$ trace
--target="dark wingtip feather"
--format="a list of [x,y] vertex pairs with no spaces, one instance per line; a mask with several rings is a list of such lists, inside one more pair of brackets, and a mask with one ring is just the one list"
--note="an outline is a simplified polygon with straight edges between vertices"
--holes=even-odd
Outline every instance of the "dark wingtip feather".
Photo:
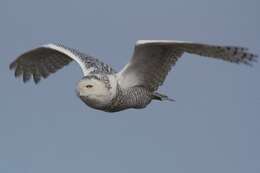
[[39,80],[35,80],[34,78],[34,82],[36,85],[41,81]]
[[257,63],[258,61],[258,55],[255,54],[252,59],[253,62]]
[[34,83],[37,85],[40,81],[41,80],[40,76],[38,76],[34,74],[33,77]]
[[251,58],[250,56],[249,61],[253,63],[257,63],[258,61],[258,55],[256,54],[251,54]]
[[14,62],[10,63],[9,68],[11,70],[15,69],[17,65],[16,61],[12,61]]
[[23,73],[21,66],[17,65],[19,66],[15,67],[15,74],[14,74],[16,78],[20,77]]
[[26,83],[31,79],[31,74],[26,72],[24,72],[23,75],[23,82]]
[[249,61],[243,61],[243,65],[244,64],[250,67],[253,67],[253,63]]
[[26,83],[31,79],[29,78],[23,78],[23,82]]
[[247,58],[242,60],[242,63],[251,67],[253,67],[253,64],[258,62],[258,55],[256,54],[248,54],[251,55]]

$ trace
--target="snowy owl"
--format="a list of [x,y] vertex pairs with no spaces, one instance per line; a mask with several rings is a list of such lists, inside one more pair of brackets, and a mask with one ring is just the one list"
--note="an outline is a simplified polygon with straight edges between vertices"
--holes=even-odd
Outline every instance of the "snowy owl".
[[116,112],[131,108],[144,108],[153,100],[166,101],[164,100],[172,101],[174,100],[163,94],[156,92],[163,83],[167,75],[171,68],[181,56],[185,53],[195,54],[200,56],[204,56],[239,64],[246,64],[250,65],[257,60],[257,55],[248,52],[246,48],[231,46],[221,46],[197,43],[166,40],[138,40],[135,46],[133,55],[130,61],[122,70],[118,72],[108,65],[93,57],[73,49],[60,44],[47,44],[31,50],[19,56],[15,61],[10,64],[10,69],[15,69],[15,77],[22,76],[25,83],[32,77],[36,85],[42,78],[46,78],[51,74],[73,61],[78,63],[83,73],[83,78],[77,83],[76,90],[77,95],[84,103],[92,108],[108,112]]

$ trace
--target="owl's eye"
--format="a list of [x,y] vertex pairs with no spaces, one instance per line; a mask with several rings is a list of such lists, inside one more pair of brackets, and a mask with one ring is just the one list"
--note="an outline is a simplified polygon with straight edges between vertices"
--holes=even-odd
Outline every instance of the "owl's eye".
[[92,85],[87,85],[84,87],[88,88],[92,88],[94,86]]

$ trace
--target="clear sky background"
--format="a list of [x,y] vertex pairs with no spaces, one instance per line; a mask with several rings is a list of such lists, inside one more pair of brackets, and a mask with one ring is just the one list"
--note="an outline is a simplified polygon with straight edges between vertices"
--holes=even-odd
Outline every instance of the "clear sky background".
[[260,173],[260,92],[260,62],[252,68],[186,54],[171,71],[164,85],[159,90],[178,100],[174,102],[154,102],[142,110],[129,110],[113,114],[97,111],[86,106],[76,96],[75,87],[82,74],[79,67],[74,63],[61,70],[36,86],[31,82],[24,85],[21,80],[16,80],[8,67],[10,62],[23,52],[39,45],[51,42],[59,42],[97,57],[119,70],[127,63],[131,56],[135,42],[139,39],[172,39],[228,45],[236,45],[248,47],[254,52],[260,54],[260,20],[260,0],[173,0],[163,1],[123,0],[98,1],[76,0],[72,1],[34,0],[0,0],[0,85],[0,173],[84,173],[88,172],[95,173],[169,173]]

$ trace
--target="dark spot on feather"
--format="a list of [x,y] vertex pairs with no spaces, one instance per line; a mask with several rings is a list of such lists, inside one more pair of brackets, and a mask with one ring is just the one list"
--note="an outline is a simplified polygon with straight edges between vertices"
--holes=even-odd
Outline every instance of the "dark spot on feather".
[[[242,58],[243,59],[247,57],[247,53],[243,53]],[[250,57],[249,58],[250,60]]]
[[233,53],[233,55],[237,55],[238,51],[238,47],[237,49],[236,47]]

